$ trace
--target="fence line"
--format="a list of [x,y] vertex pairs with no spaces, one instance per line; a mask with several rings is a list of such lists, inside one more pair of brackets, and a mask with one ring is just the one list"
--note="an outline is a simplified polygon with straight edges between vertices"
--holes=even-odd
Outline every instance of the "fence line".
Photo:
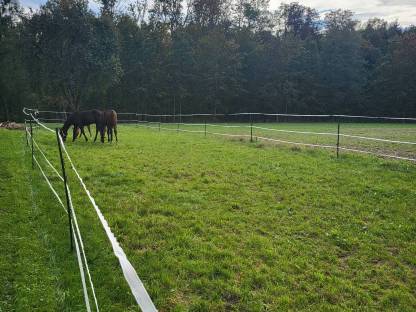
[[269,138],[258,136],[256,136],[257,138],[262,140],[275,142],[289,144],[304,146],[311,147],[327,148],[332,149],[336,149],[337,147],[338,146],[329,145],[313,144],[307,143],[295,142],[283,140]]
[[[144,286],[137,274],[134,268],[129,261],[123,250],[119,244],[115,236],[112,232],[106,220],[94,200],[78,172],[70,156],[60,135],[58,137],[62,147],[70,163],[71,167],[74,171],[88,197],[91,202],[108,237],[112,246],[114,254],[118,259],[124,276],[140,308],[145,312],[153,312],[157,311]],[[35,122],[46,130],[54,132],[52,129],[42,124],[38,119],[33,116],[32,112],[27,112],[26,107],[23,111],[26,115],[31,116]],[[72,198],[70,197],[71,207],[72,205]]]
[[356,149],[341,147],[338,148],[341,150],[342,150],[354,152],[368,154],[384,157],[397,159],[411,161],[415,162],[416,160],[416,159],[407,157],[398,156],[394,155],[382,154],[369,151],[360,150]]
[[[175,125],[179,124],[185,126],[207,126],[211,127],[234,128],[244,128],[248,129],[250,128],[262,130],[280,132],[284,133],[305,134],[315,135],[330,136],[337,136],[350,138],[354,138],[366,140],[376,141],[390,143],[401,144],[416,145],[416,142],[393,140],[378,138],[345,134],[340,133],[340,134],[328,132],[301,131],[293,130],[288,130],[268,128],[256,126],[252,126],[248,125],[247,126],[233,125],[226,125],[212,124],[206,123],[208,124],[188,123],[174,123],[152,122],[145,122],[148,123],[155,123]],[[167,128],[160,128],[162,129],[171,130]],[[197,130],[193,132],[198,132]],[[199,132],[204,132],[203,130]]]
[[[145,124],[145,127],[162,130],[182,132],[204,133],[208,134],[233,137],[247,137],[248,135],[239,134],[221,133],[203,130],[191,130],[179,129],[179,126],[189,127],[193,126],[227,128],[232,128],[251,129],[251,133],[256,129],[266,131],[295,134],[315,135],[351,138],[361,140],[408,145],[416,146],[416,142],[405,141],[356,135],[330,132],[323,132],[305,131],[278,129],[256,126],[251,121],[250,125],[235,125],[204,123],[199,123],[169,122],[142,120],[135,119],[133,120],[120,120],[123,122],[131,122],[138,125]],[[236,113],[234,114],[228,114],[228,116],[257,116],[261,115],[268,116],[282,116],[303,117],[348,118],[361,118],[408,121],[416,121],[416,118],[386,117],[363,116],[343,115],[316,115],[280,114],[258,113]],[[180,117],[203,116],[227,116],[224,114],[179,114],[175,115],[169,114],[149,114],[127,113],[120,113],[118,114],[128,115],[154,117]],[[257,136],[258,139],[274,142],[289,144],[328,148],[329,145],[304,143],[264,137],[265,136]],[[416,161],[414,158],[370,152],[366,154],[379,155],[377,156]],[[341,148],[339,145],[337,150],[343,150],[353,152],[367,152],[359,149],[349,148]],[[178,125],[178,129],[172,129],[160,125],[174,125]],[[158,127],[151,127],[150,124],[158,124]],[[250,134],[251,140],[254,136]]]
[[41,154],[44,158],[47,163],[55,173],[60,179],[62,181],[64,181],[63,177],[61,176],[57,170],[50,162],[38,145],[36,142],[37,141],[32,138],[29,132],[28,134],[31,138],[32,139],[34,144],[37,149]]
[[[75,229],[76,229],[81,247],[82,253],[84,260],[87,265],[87,259],[86,260],[85,250],[80,230],[79,229],[78,223],[74,207],[73,206],[72,197],[68,184],[66,184],[66,188],[68,192],[72,216],[74,221]],[[96,307],[97,312],[99,312],[98,302],[96,296],[95,291],[92,280],[89,270],[88,266],[86,265],[87,273],[91,287],[92,291],[92,293]]]
[[66,149],[61,136],[58,136],[64,151],[70,163],[72,168],[79,180],[94,208],[109,239],[113,249],[114,253],[118,259],[126,280],[129,285],[138,304],[144,312],[151,311],[157,311],[152,301],[138,275],[134,268],[131,264],[110,228],[100,209],[93,198],[75,167],[69,154]]
[[[410,121],[416,121],[416,117],[402,117],[380,116],[351,115],[343,114],[300,114],[278,113],[270,113],[252,112],[230,113],[226,114],[222,113],[204,113],[182,114],[154,114],[126,112],[121,112],[117,115],[132,115],[136,116],[157,117],[189,117],[198,116],[202,117],[217,116],[255,116],[296,117],[305,117],[328,118],[340,118],[363,119],[372,119],[387,120]],[[41,110],[24,108],[28,110],[34,111],[36,114],[43,113],[63,114],[67,115],[71,112],[64,112]]]
[[[73,207],[71,193],[68,184],[66,184],[67,191],[68,191],[71,209],[73,220],[74,218],[75,226],[78,237],[73,232],[76,242],[77,238],[81,247],[81,251],[87,272],[88,277],[97,311],[99,311],[98,302],[96,297],[95,290],[92,280],[87,261],[83,242],[81,233],[79,228],[75,211]],[[25,129],[27,133],[41,154],[44,158],[47,163],[62,181],[65,179],[61,176],[58,172],[56,168],[52,165],[29,132],[26,127]],[[50,182],[34,155],[34,159],[46,180],[49,186],[54,194],[58,199],[59,203],[61,204],[67,214],[67,212],[62,202],[62,201]],[[88,309],[89,304],[86,303]]]
[[[255,129],[285,133],[304,134],[330,136],[338,136],[338,133],[325,132],[303,131],[277,129],[246,125],[247,126],[235,125],[228,125],[212,124],[206,123],[208,124],[194,123],[175,123],[153,122],[145,122],[148,123],[155,123],[175,125],[179,124],[185,126],[207,126],[211,127],[234,128],[244,128],[248,129],[251,127]],[[355,138],[359,139],[375,141],[400,144],[416,145],[416,142],[393,140],[378,138],[345,134],[340,133],[339,135],[340,137]],[[171,130],[166,128],[160,128],[162,129]]]
[[[80,272],[81,280],[83,288],[84,299],[87,311],[90,312],[91,310],[90,306],[88,293],[85,281],[85,273],[82,261],[80,254],[80,249],[78,243],[77,237],[76,237],[74,229],[72,229],[72,235],[73,235],[75,239],[75,243],[77,258],[79,268]],[[35,156],[33,157],[36,164],[37,164],[39,168],[49,187],[58,200],[58,201],[66,213],[65,207],[56,191],[53,187],[43,170]]]
[[393,140],[377,138],[361,136],[351,135],[345,134],[341,134],[340,132],[339,136],[351,138],[355,138],[359,139],[377,141],[391,143],[401,144],[416,145],[416,142],[412,142],[404,141]]
[[285,133],[304,134],[340,137],[355,138],[365,140],[399,144],[416,145],[416,142],[412,142],[392,140],[344,134],[340,133],[304,131],[287,130],[266,128],[251,125],[243,126],[233,126],[213,124],[183,123],[168,123],[144,121],[136,125],[153,129],[181,132],[204,133],[214,135],[230,137],[244,137],[253,139],[254,136],[258,139],[266,141],[303,146],[318,148],[333,149],[355,152],[396,159],[416,162],[416,158],[398,156],[361,150],[352,148],[342,147],[338,145],[332,145],[316,144],[297,142],[286,140],[277,139],[251,134],[239,134],[221,133],[209,131],[197,130],[190,130],[149,126],[149,124],[163,124],[172,125],[195,126],[208,126],[228,128],[243,128],[248,129],[252,128],[254,129],[274,131]]
[[[252,128],[257,129],[269,131],[273,131],[285,133],[291,133],[302,134],[319,135],[336,136],[339,134],[335,133],[321,132],[302,131],[290,130],[276,129],[260,127],[256,126],[252,126]],[[248,127],[250,127],[249,125]]]

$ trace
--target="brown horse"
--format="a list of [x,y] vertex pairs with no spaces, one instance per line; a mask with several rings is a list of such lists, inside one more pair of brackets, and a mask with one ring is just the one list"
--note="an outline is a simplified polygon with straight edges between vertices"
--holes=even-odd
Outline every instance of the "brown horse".
[[113,110],[107,110],[105,111],[104,112],[104,118],[107,129],[107,132],[108,142],[112,142],[113,140],[113,129],[116,138],[116,142],[118,142],[117,133],[117,113]]
[[94,141],[95,143],[98,133],[99,130],[105,133],[105,129],[107,128],[107,132],[108,142],[112,142],[113,138],[113,129],[116,139],[116,141],[118,141],[117,134],[117,113],[113,110],[107,110],[103,112],[102,119],[102,124],[103,128],[102,129],[96,128],[96,132]]
[[84,135],[85,140],[88,141],[84,131],[84,126],[88,126],[95,123],[97,131],[96,136],[94,141],[96,140],[98,131],[99,129],[101,137],[101,142],[104,143],[104,133],[105,125],[103,113],[102,111],[94,109],[94,110],[87,111],[75,112],[69,115],[63,126],[60,131],[60,133],[64,141],[66,140],[68,130],[72,125],[74,126],[73,131],[73,140],[74,142],[78,135],[78,130],[80,130],[82,135]]

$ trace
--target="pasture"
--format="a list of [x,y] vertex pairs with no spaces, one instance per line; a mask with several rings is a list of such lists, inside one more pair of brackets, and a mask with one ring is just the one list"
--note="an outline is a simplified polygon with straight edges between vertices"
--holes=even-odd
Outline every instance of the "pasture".
[[[339,160],[333,151],[267,144],[260,141],[251,143],[246,139],[230,139],[199,133],[180,133],[129,125],[119,125],[119,143],[107,144],[86,142],[82,139],[65,144],[79,171],[157,307],[161,311],[188,311],[387,310],[410,311],[416,309],[416,214],[416,165],[410,162],[384,159],[366,155],[341,153]],[[40,310],[83,311],[82,293],[75,256],[69,252],[67,217],[55,201],[37,168],[32,171],[29,148],[25,144],[23,132],[0,130],[1,249],[5,255],[0,258],[1,310]],[[102,311],[136,311],[137,307],[91,206],[72,173],[68,171],[71,189],[98,298]],[[391,139],[414,141],[416,130],[415,125],[382,125],[375,129],[373,124],[348,124],[346,129],[355,135],[370,134]],[[40,128],[35,130],[34,137],[54,165],[59,168],[56,137]],[[318,131],[335,131],[333,124],[286,124],[287,129],[312,129]],[[413,147],[393,147],[403,155],[415,155]],[[52,178],[53,183],[63,196],[62,181]],[[178,125],[165,125],[174,130]],[[238,128],[228,128],[232,131],[243,131]],[[311,143],[320,138],[311,137]]]

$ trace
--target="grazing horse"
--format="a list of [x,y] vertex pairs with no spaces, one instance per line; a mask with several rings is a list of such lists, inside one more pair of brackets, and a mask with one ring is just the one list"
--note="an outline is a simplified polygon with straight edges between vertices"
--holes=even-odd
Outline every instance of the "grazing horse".
[[[80,137],[81,135],[81,129],[79,128],[76,129],[76,135],[75,133],[76,138]],[[91,138],[91,134],[90,125],[87,125],[88,133],[89,131],[89,135]]]
[[94,109],[94,110],[87,111],[75,112],[69,115],[63,126],[60,131],[60,133],[64,141],[66,140],[68,130],[72,125],[74,126],[73,133],[73,142],[77,138],[79,129],[81,131],[81,135],[84,135],[85,140],[88,141],[84,131],[84,126],[88,126],[91,124],[96,124],[97,133],[100,129],[101,141],[103,144],[104,140],[104,131],[105,125],[102,111]]

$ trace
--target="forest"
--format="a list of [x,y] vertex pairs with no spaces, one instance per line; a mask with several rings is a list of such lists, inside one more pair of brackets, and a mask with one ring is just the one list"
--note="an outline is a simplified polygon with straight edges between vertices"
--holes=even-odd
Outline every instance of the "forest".
[[398,22],[392,23],[376,18],[363,22],[355,21],[353,12],[346,10],[334,10],[323,15],[316,10],[298,3],[283,4],[276,10],[270,10],[268,0],[136,0],[122,7],[116,0],[100,0],[98,10],[92,10],[87,0],[49,0],[37,10],[24,9],[12,0],[0,0],[0,120],[21,120],[23,107],[60,111],[74,111],[92,108],[112,108],[122,112],[177,114],[182,113],[231,113],[246,112],[320,114],[360,114],[378,116],[416,117],[416,26],[402,27]]

